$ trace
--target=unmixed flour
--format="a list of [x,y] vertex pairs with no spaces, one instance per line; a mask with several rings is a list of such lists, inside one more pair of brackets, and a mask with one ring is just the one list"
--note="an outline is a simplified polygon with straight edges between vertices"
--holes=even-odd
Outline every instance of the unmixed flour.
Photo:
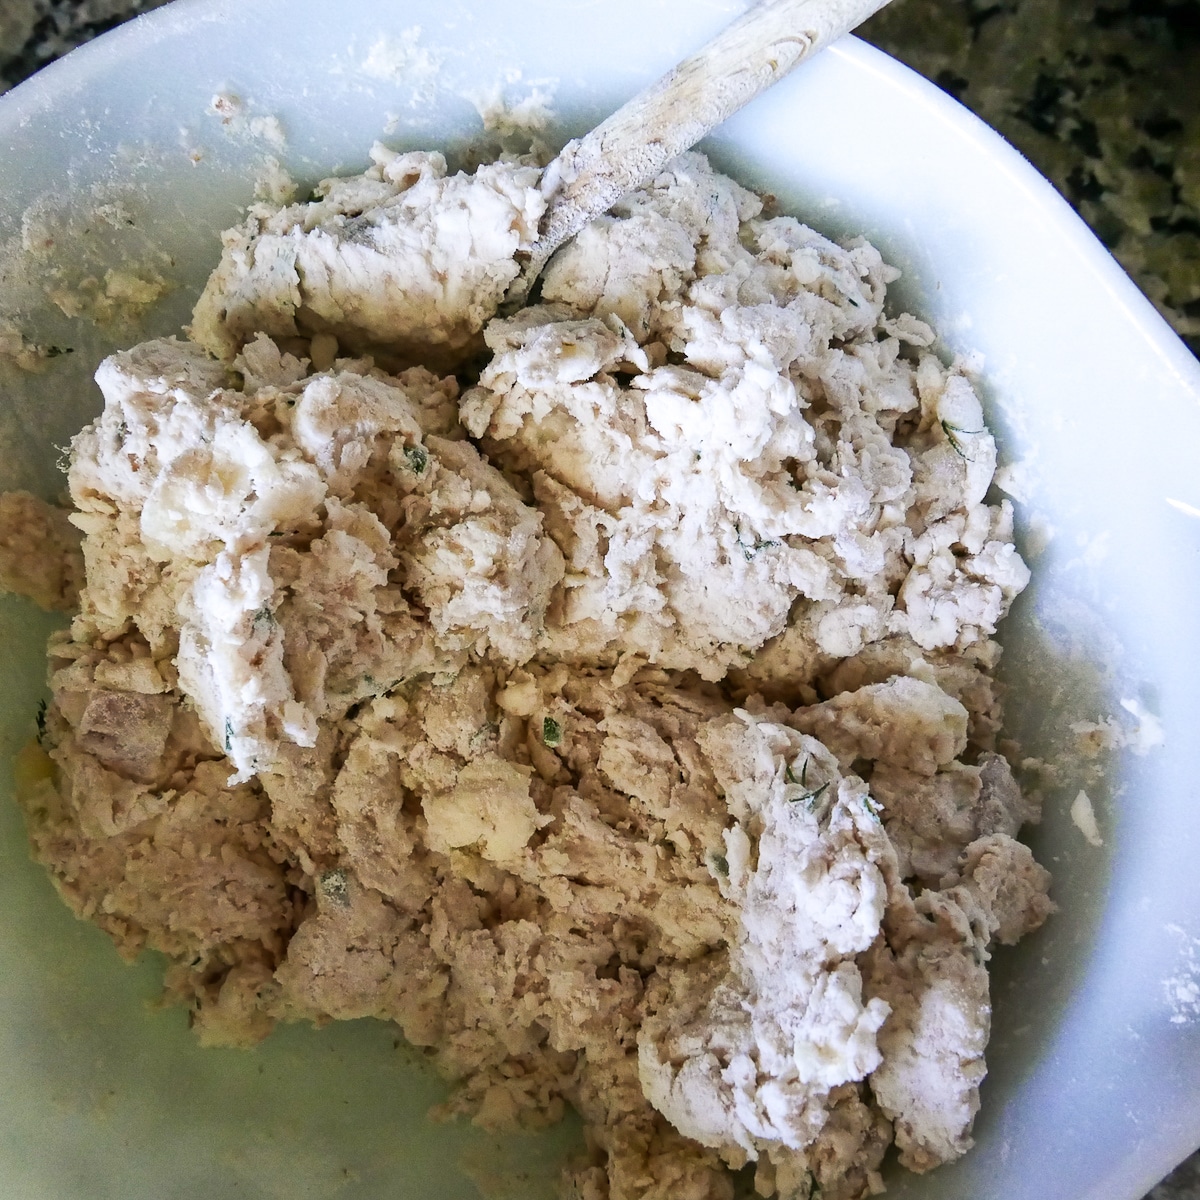
[[28,496],[7,497],[3,584],[78,611],[49,647],[53,696],[39,743],[22,757],[22,798],[35,851],[74,910],[107,931],[127,958],[151,946],[172,960],[165,982],[205,1044],[254,1044],[279,1020],[376,1017],[396,1022],[456,1086],[445,1108],[491,1128],[545,1125],[573,1105],[587,1124],[588,1159],[572,1167],[567,1187],[588,1200],[729,1198],[731,1170],[754,1161],[760,1194],[832,1200],[878,1190],[884,1150],[921,1172],[968,1150],[989,1028],[988,947],[1017,940],[1046,919],[1048,876],[1015,834],[1038,815],[995,746],[1002,716],[992,633],[1029,574],[1013,546],[1011,507],[987,502],[996,451],[966,369],[939,361],[928,326],[884,307],[895,271],[863,240],[836,245],[687,154],[582,232],[548,264],[538,304],[501,319],[496,311],[545,210],[538,166],[513,160],[450,176],[440,155],[376,149],[364,176],[326,181],[309,203],[257,207],[229,233],[186,340],[152,340],[102,363],[103,414],[72,443],[70,518]]

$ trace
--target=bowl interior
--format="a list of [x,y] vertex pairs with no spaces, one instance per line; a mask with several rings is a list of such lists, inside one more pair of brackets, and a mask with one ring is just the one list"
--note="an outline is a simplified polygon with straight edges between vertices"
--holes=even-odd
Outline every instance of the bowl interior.
[[[1035,580],[1003,628],[1010,731],[1026,756],[1044,758],[1045,819],[1030,840],[1054,874],[1059,912],[1039,934],[995,957],[993,1038],[974,1152],[924,1178],[889,1177],[891,1194],[907,1198],[1136,1198],[1200,1140],[1200,877],[1191,864],[1200,836],[1200,802],[1186,750],[1200,722],[1200,634],[1191,611],[1200,586],[1200,369],[1061,199],[1020,156],[946,96],[861,41],[837,45],[728,123],[705,147],[721,169],[780,198],[782,208],[831,236],[867,235],[905,272],[898,301],[940,328],[945,353],[983,353],[986,397]],[[40,343],[71,349],[32,374],[0,361],[0,487],[59,493],[58,449],[100,406],[90,375],[105,352],[180,327],[218,253],[218,236],[281,164],[303,184],[363,166],[372,140],[462,156],[486,143],[480,109],[547,106],[551,146],[587,129],[726,22],[744,3],[622,0],[411,0],[401,8],[362,0],[181,0],[86,46],[0,100],[0,317]],[[198,1050],[179,1011],[153,1011],[158,964],[122,967],[102,934],[73,920],[27,855],[6,763],[32,733],[50,619],[10,597],[0,600],[0,714],[5,796],[0,806],[0,1171],[10,1197],[411,1196],[551,1195],[558,1159],[579,1134],[570,1121],[552,1135],[490,1138],[468,1127],[430,1125],[422,1115],[442,1090],[422,1063],[377,1022],[279,1030],[254,1053]],[[1110,756],[1088,760],[1071,725],[1113,716],[1131,741]],[[1090,846],[1068,816],[1082,786],[1094,801],[1105,845]],[[53,294],[90,292],[97,300],[82,316],[65,316]],[[238,95],[243,107],[229,122],[209,110],[216,93]]]

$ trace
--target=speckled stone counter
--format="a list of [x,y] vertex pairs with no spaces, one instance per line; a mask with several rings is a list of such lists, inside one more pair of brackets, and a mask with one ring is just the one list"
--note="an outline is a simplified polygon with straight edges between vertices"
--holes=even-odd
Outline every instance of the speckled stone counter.
[[[859,31],[862,35],[953,94],[1024,153],[1060,190],[1198,356],[1200,352],[1200,0],[896,0]],[[0,0],[0,92],[16,84],[47,62],[133,16],[160,6],[166,0]],[[1200,1200],[1200,1157],[1197,1153],[1151,1191],[1147,1200]]]
[[1056,185],[1194,351],[1200,355],[1200,0],[898,0],[861,30],[867,38],[951,92],[1024,153]]
[[[1200,0],[896,0],[859,32],[953,94],[1018,147],[1058,187],[1193,350],[1200,356]],[[47,62],[134,15],[159,6],[166,0],[0,0],[0,91],[14,85]]]

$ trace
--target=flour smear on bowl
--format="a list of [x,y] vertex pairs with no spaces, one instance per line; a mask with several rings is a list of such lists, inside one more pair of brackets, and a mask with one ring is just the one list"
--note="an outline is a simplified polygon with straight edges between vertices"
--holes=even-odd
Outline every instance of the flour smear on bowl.
[[70,907],[108,932],[126,958],[152,946],[172,960],[164,983],[206,1045],[253,1045],[279,1021],[375,1017],[396,1022],[455,1086],[443,1110],[493,1129],[550,1124],[572,1105],[586,1125],[588,1157],[567,1169],[566,1194],[588,1199],[731,1197],[734,1170],[754,1161],[759,1194],[832,1200],[877,1191],[886,1148],[920,1172],[968,1151],[989,1030],[988,947],[1016,941],[1047,918],[1049,876],[1015,834],[1038,814],[998,751],[997,624],[1030,576],[1013,545],[1011,507],[986,502],[997,456],[966,366],[939,361],[928,326],[884,306],[895,271],[863,240],[837,246],[688,154],[583,231],[549,263],[535,306],[496,316],[544,209],[538,165],[515,158],[449,177],[441,155],[375,149],[365,175],[325,181],[306,203],[256,206],[225,242],[186,339],[155,339],[106,359],[96,374],[106,406],[70,446],[70,516],[20,492],[5,495],[0,584],[77,613],[49,647],[53,699],[18,767],[32,845]]

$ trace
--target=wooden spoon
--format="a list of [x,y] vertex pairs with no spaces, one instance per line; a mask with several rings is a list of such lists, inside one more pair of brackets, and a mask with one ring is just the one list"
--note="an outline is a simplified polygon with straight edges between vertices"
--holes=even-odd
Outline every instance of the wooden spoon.
[[522,304],[551,255],[588,222],[610,208],[622,196],[653,178],[665,165],[794,68],[885,6],[890,0],[762,0],[703,47],[628,102],[584,138],[570,141],[544,171],[541,188],[549,201],[532,254],[506,295],[504,308],[509,311]]

